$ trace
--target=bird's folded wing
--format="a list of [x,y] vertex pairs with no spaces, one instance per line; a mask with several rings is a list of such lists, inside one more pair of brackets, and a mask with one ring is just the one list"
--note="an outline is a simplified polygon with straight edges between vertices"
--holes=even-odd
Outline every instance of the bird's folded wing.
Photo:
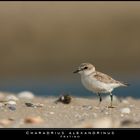
[[108,83],[108,84],[111,83],[109,84],[113,83],[117,83],[115,84],[119,83],[118,84],[121,82],[115,80],[106,74],[100,72],[96,72],[96,75],[95,73],[94,77],[101,82]]

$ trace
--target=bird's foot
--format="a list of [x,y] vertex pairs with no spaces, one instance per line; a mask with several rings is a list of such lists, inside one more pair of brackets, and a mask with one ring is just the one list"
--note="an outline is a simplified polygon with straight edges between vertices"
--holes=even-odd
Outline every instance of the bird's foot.
[[106,106],[109,108],[116,108],[116,106],[108,105],[110,106]]

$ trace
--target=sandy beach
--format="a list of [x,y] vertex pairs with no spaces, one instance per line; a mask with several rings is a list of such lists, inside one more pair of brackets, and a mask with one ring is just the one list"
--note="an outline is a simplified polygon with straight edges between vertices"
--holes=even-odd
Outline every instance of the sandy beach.
[[[29,2],[19,1],[7,2],[1,1],[0,6],[0,66],[0,128],[140,128],[140,67],[139,63],[140,59],[140,41],[139,37],[140,33],[140,2],[96,2],[85,1],[77,2],[55,2],[45,1]],[[109,94],[104,94],[102,103],[99,106],[99,99],[95,94],[85,88],[82,83],[79,74],[73,74],[81,63],[90,63],[94,65],[97,71],[104,73],[110,76],[115,80],[130,84],[130,87],[119,88],[111,93],[114,93],[113,104],[114,108],[107,108],[110,104],[110,98]],[[71,101],[66,103],[60,102],[56,102],[61,94],[65,92],[71,96]],[[115,81],[110,78],[105,78],[104,82],[111,81]],[[104,76],[100,76],[96,74],[95,77],[99,77],[100,82]],[[87,67],[81,67],[82,71],[87,69]],[[98,88],[101,84],[97,82]],[[106,86],[110,93],[109,86]]]
[[5,93],[1,92],[0,95],[0,128],[140,128],[140,101],[130,97],[124,98],[117,98],[115,95],[113,104],[116,108],[108,108],[110,101],[109,96],[104,97],[102,103],[98,106],[98,98],[92,98],[72,97],[70,104],[65,104],[61,102],[56,103],[55,101],[59,98],[57,97],[43,97],[35,96],[32,94],[25,96],[18,94],[9,93]]

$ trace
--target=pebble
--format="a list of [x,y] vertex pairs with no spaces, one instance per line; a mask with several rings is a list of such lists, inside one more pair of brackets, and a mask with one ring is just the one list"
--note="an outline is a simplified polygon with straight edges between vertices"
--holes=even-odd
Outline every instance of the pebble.
[[52,106],[52,108],[56,108],[56,106]]
[[130,105],[131,108],[135,107],[134,103],[133,105]]
[[129,101],[127,100],[122,100],[122,103],[125,104],[129,104]]
[[18,94],[19,99],[20,98],[27,99],[33,99],[34,98],[34,94],[32,92],[28,91],[23,91],[19,93]]
[[68,115],[65,114],[64,117],[67,118],[68,118]]
[[68,104],[71,103],[72,97],[70,95],[66,94],[65,95],[61,95],[55,102],[56,103],[60,102],[64,104]]
[[9,101],[5,104],[10,105],[16,105],[16,102],[14,101]]
[[46,107],[51,108],[53,107],[49,105],[49,106]]
[[79,114],[75,114],[76,119],[77,118],[81,118],[81,115]]
[[8,101],[18,101],[19,100],[16,96],[12,95],[10,95],[6,97],[5,100]]
[[33,108],[39,107],[43,107],[44,105],[45,104],[37,103],[36,104],[30,103],[26,103],[24,104],[28,107],[35,107]]
[[0,120],[0,125],[4,125],[5,126],[11,124],[12,121],[8,119],[4,119]]
[[53,115],[55,113],[53,112],[49,112],[49,114]]
[[[38,103],[37,104],[33,104],[37,107],[43,107],[44,105],[45,104]],[[54,106],[54,108],[55,108],[55,107]]]
[[95,106],[93,107],[97,110],[101,109],[99,107]]
[[24,104],[28,107],[34,107],[34,104],[30,103],[26,103]]
[[122,121],[121,124],[123,126],[133,124],[133,121],[129,119],[126,119]]
[[8,118],[8,120],[12,121],[16,120],[13,118]]
[[44,120],[39,116],[35,117],[30,116],[30,117],[25,118],[24,122],[26,123],[35,124],[43,123]]
[[98,117],[97,113],[93,113],[93,115],[96,119],[97,115]]
[[2,103],[0,103],[0,108],[4,106],[6,106]]
[[130,108],[123,108],[119,111],[121,111],[121,113],[128,114],[131,112]]
[[70,106],[71,109],[75,108],[73,107],[75,106]]
[[87,110],[92,110],[94,108],[90,105],[83,105],[82,107]]
[[11,100],[9,101],[6,102],[6,100],[4,103],[0,103],[0,107],[2,107],[6,105],[9,109],[13,111],[16,110],[16,102]]
[[133,116],[136,116],[135,112],[134,114],[133,112]]
[[83,117],[87,117],[90,116],[86,113],[83,113],[82,116]]
[[16,109],[16,106],[14,105],[8,105],[8,108],[13,111],[17,110]]
[[108,115],[110,113],[106,112],[105,111],[105,115]]

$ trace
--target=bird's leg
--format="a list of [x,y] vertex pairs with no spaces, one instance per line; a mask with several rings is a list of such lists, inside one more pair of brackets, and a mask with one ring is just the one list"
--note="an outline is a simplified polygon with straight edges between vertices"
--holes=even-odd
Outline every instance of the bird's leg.
[[111,103],[110,107],[111,106],[112,108],[113,97],[112,93],[110,93]]
[[110,95],[111,101],[110,106],[107,107],[109,108],[114,108],[116,107],[112,106],[113,100],[113,95],[110,91]]
[[99,106],[102,101],[102,98],[100,93],[97,93],[99,98]]

